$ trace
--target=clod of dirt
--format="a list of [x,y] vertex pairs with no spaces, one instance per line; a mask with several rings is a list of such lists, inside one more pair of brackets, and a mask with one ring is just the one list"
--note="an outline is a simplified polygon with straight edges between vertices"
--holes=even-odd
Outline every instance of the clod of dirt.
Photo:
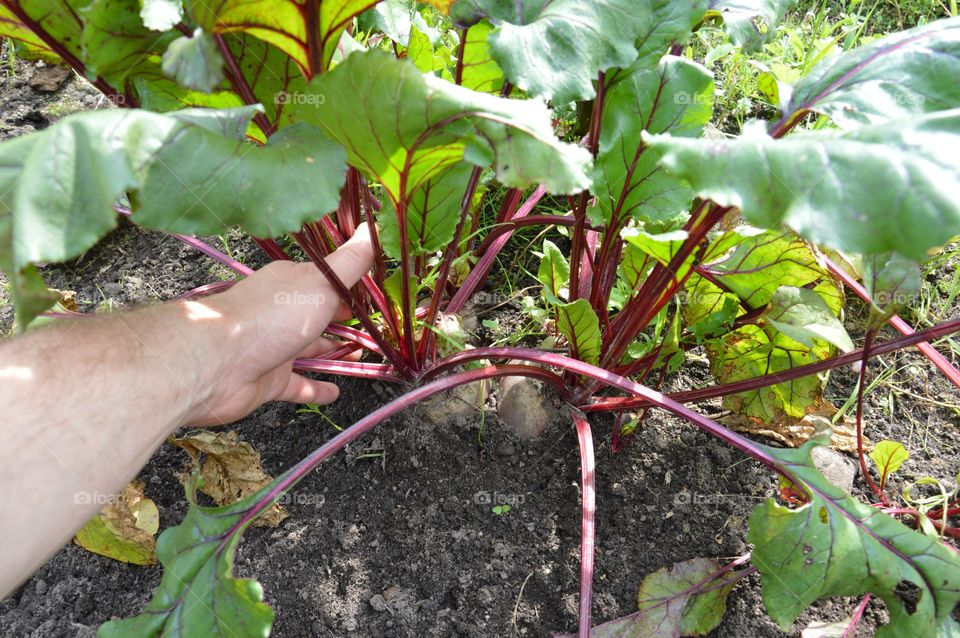
[[513,432],[522,439],[530,440],[538,438],[546,429],[550,421],[550,413],[547,406],[549,399],[541,383],[531,378],[519,377],[505,377],[500,380],[497,410],[500,418]]
[[49,66],[39,70],[29,81],[29,86],[33,89],[40,92],[51,93],[59,90],[59,89],[71,75],[72,71],[68,68],[56,66]]
[[856,464],[841,453],[831,448],[823,446],[818,446],[813,448],[811,455],[812,460],[817,468],[831,484],[842,489],[849,494],[852,490],[855,476],[857,471]]

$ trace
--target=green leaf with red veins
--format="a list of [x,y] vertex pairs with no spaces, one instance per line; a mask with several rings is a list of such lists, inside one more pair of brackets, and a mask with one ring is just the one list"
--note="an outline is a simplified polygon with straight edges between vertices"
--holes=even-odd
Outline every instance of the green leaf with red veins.
[[892,474],[896,472],[909,458],[909,454],[905,447],[900,443],[892,440],[882,440],[875,444],[869,455],[876,466],[881,476],[883,483]]
[[[723,234],[710,243],[698,270],[721,284],[723,288],[737,296],[748,310],[758,310],[768,304],[781,286],[788,286],[811,289],[823,298],[832,313],[838,317],[843,301],[841,289],[822,265],[808,245],[791,232],[769,231],[744,226]],[[694,274],[687,287],[690,292],[686,318],[692,324],[713,310],[720,293],[712,295],[711,290],[719,290],[706,279]]]
[[245,32],[275,46],[295,61],[307,77],[318,75],[327,69],[344,30],[354,17],[376,4],[379,0],[215,0],[211,2],[203,0],[188,0],[186,4],[188,12],[200,27],[210,33]]
[[[258,107],[221,111],[206,109],[182,111],[170,116],[139,110],[103,110],[72,115],[46,130],[0,144],[0,180],[5,187],[0,198],[0,266],[13,276],[17,296],[17,277],[30,284],[30,263],[65,261],[82,253],[116,225],[117,216],[112,207],[117,198],[128,192],[134,205],[133,221],[147,227],[189,234],[218,234],[236,223],[256,236],[272,236],[298,229],[302,224],[336,208],[345,172],[345,152],[318,129],[303,124],[286,128],[264,148],[236,139]],[[35,301],[40,288],[31,285],[26,291]]]
[[[684,317],[688,326],[721,318],[733,299],[740,305],[738,315],[761,310],[773,301],[778,290],[785,286],[805,290],[819,297],[830,316],[838,318],[843,299],[839,286],[818,262],[816,256],[804,242],[790,233],[767,231],[744,227],[719,235],[708,247],[697,274],[692,275],[687,284]],[[818,337],[810,347],[781,332],[761,315],[762,325],[746,325],[705,343],[714,376],[721,382],[731,382],[785,370],[831,356],[833,349]],[[806,408],[819,404],[822,393],[822,379],[815,375],[757,390],[723,397],[725,408],[768,422],[785,417],[802,417]]]
[[163,532],[157,540],[157,555],[164,568],[160,584],[151,600],[140,614],[129,618],[109,621],[100,626],[98,633],[99,638],[152,638],[162,636],[228,636],[236,638],[261,638],[269,635],[274,617],[273,609],[263,601],[263,589],[256,580],[233,578],[234,555],[243,533],[255,517],[249,518],[258,497],[265,495],[272,487],[268,486],[251,496],[226,507],[202,507],[196,503],[196,477],[186,485],[189,509],[182,523]]
[[321,126],[329,136],[346,146],[350,163],[377,179],[396,203],[407,198],[425,182],[463,159],[480,167],[493,163],[498,179],[507,186],[521,188],[542,182],[550,192],[568,194],[589,188],[590,152],[575,145],[561,142],[554,136],[549,109],[540,100],[510,100],[472,91],[421,72],[409,61],[399,60],[379,50],[352,53],[342,64],[310,83],[309,93],[320,106],[294,104],[297,118]]
[[[464,187],[472,170],[471,166],[461,163],[422,184],[412,195],[407,205],[406,212],[409,252],[413,255],[428,254],[443,250],[452,241],[461,213],[461,207]],[[378,217],[381,244],[389,257],[399,260],[402,256],[398,218],[392,202],[388,199]]]
[[592,628],[590,632],[590,638],[679,638],[683,636],[705,636],[720,624],[726,609],[726,600],[735,582],[723,583],[738,576],[734,571],[716,575],[720,568],[715,560],[704,558],[696,558],[675,564],[671,569],[664,568],[647,575],[642,581],[638,594],[638,605],[639,611]]
[[823,131],[791,135],[784,139],[773,139],[755,128],[734,140],[694,140],[660,134],[644,138],[663,155],[662,167],[691,184],[698,195],[741,209],[746,221],[765,228],[789,227],[813,243],[861,254],[892,252],[922,262],[930,249],[941,245],[960,232],[960,167],[955,160],[956,148],[960,147],[960,108],[841,132]]
[[160,63],[160,57],[167,48],[180,34],[176,30],[163,33],[147,30],[138,14],[139,6],[138,0],[94,0],[79,10],[83,20],[82,43],[83,61],[91,77],[102,76],[115,87],[122,91],[128,81],[142,72],[156,72]]
[[570,303],[557,305],[557,327],[567,340],[573,357],[585,362],[596,365],[599,359],[601,340],[598,317],[587,299],[579,299]]
[[599,72],[629,65],[637,58],[636,42],[646,21],[648,7],[637,5],[636,0],[595,0],[588,2],[577,0],[460,0],[451,7],[450,15],[457,22],[469,26],[485,18],[496,26],[489,38],[491,54],[512,84],[531,95],[538,96],[557,104],[592,98],[595,94],[593,83]]
[[491,58],[489,49],[488,40],[494,28],[488,21],[482,20],[468,28],[461,44],[463,51],[463,59],[461,85],[475,91],[494,94],[500,94],[504,83],[504,75],[498,64]]
[[787,11],[795,5],[798,0],[711,0],[710,13],[722,16],[725,29],[733,42],[748,51],[756,51],[771,37]]
[[213,37],[201,29],[197,29],[191,37],[182,36],[171,42],[163,56],[162,69],[165,74],[176,79],[179,84],[185,87],[206,93],[212,92],[225,79],[224,68],[225,61]]
[[32,31],[8,8],[0,3],[0,39],[5,37],[14,39],[20,46],[19,54],[25,49],[28,54],[27,58],[38,57],[56,63],[60,63],[60,58]]
[[843,325],[821,296],[812,290],[790,286],[781,286],[774,294],[766,311],[761,318],[784,334],[809,348],[814,348],[814,339],[819,339],[835,346],[845,353],[851,351],[855,348]]
[[827,58],[796,83],[789,103],[783,111],[788,118],[798,117],[809,110],[829,115],[840,128],[856,128],[865,124],[879,123],[952,108],[960,104],[960,83],[941,79],[960,77],[960,17],[938,21],[888,36],[849,51]]
[[592,222],[617,229],[631,219],[640,221],[648,232],[662,232],[682,224],[693,197],[693,191],[685,182],[666,173],[658,164],[663,154],[658,150],[648,148],[641,138],[642,131],[661,133],[669,131],[672,135],[698,137],[712,114],[714,86],[712,74],[698,63],[667,55],[656,68],[626,71],[610,81],[605,98],[598,155],[594,166],[593,177],[596,204],[589,209]]
[[0,5],[0,37],[9,37],[27,44],[31,49],[43,53],[47,57],[60,57],[58,52],[52,48],[35,33],[35,28],[41,29],[49,34],[69,54],[78,59],[82,57],[81,35],[83,27],[79,12],[90,0],[9,0],[15,9],[5,5]]
[[863,281],[868,294],[872,300],[868,325],[872,328],[880,326],[900,309],[908,305],[920,293],[921,283],[919,266],[915,261],[903,257],[895,253],[864,256],[863,261]]
[[960,625],[952,616],[960,604],[960,554],[939,541],[909,528],[876,508],[863,504],[830,483],[820,474],[811,458],[812,447],[829,444],[829,432],[817,436],[798,449],[761,447],[777,461],[808,494],[809,502],[792,510],[769,500],[755,508],[750,518],[748,540],[755,545],[751,561],[760,571],[763,600],[767,611],[785,631],[816,599],[833,596],[860,596],[868,592],[884,600],[890,621],[876,630],[876,638],[922,638],[957,635]]
[[[206,33],[198,40],[181,36],[179,31],[158,32],[147,30],[137,13],[139,3],[135,0],[94,0],[83,9],[84,24],[82,37],[84,60],[90,73],[102,75],[115,86],[135,94],[141,107],[151,111],[163,112],[193,107],[226,108],[243,106],[243,102],[237,94],[227,89],[229,85],[222,81],[222,59],[218,60],[219,52],[211,48],[210,36]],[[204,80],[203,88],[209,92],[193,90],[177,83],[173,78],[176,68],[171,67],[170,75],[161,69],[162,56],[174,56],[168,49],[175,40],[184,43],[189,47],[195,47],[202,42],[206,52],[205,58],[193,56],[194,61],[212,61],[211,73],[220,72],[219,81],[215,75],[193,78]],[[252,135],[258,133],[255,126],[250,126]]]
[[543,253],[539,267],[537,277],[543,286],[542,293],[547,302],[553,304],[563,304],[568,297],[569,293],[570,266],[563,252],[551,240],[544,240]]
[[[809,348],[768,326],[746,325],[706,343],[706,347],[711,363],[711,372],[721,384],[763,376],[819,361],[832,355],[833,351],[823,343]],[[824,379],[812,374],[789,382],[768,386],[758,390],[724,396],[723,401],[724,408],[746,416],[758,419],[765,423],[772,423],[784,417],[802,418],[809,408],[818,405],[821,399]]]
[[672,45],[685,42],[693,30],[703,19],[709,4],[708,0],[638,0],[636,9],[642,20],[639,34],[637,38],[638,60],[629,66],[633,68],[653,68]]

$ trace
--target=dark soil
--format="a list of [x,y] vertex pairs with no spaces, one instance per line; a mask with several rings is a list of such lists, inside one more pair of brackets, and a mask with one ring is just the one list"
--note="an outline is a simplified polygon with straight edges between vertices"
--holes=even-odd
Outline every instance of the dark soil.
[[[297,487],[286,506],[291,515],[275,529],[252,528],[238,548],[236,574],[258,579],[277,615],[273,635],[280,637],[545,636],[576,629],[580,526],[578,445],[569,421],[558,418],[538,441],[518,441],[500,424],[493,409],[466,420],[436,428],[413,409],[386,423],[323,466]],[[635,611],[638,584],[645,574],[697,556],[727,561],[746,553],[747,520],[753,506],[776,491],[772,473],[684,422],[659,413],[651,415],[632,443],[616,456],[610,455],[610,419],[592,419],[597,447],[597,557],[593,616],[597,623]],[[0,603],[0,625],[7,636],[91,636],[104,620],[138,613],[160,581],[161,568],[125,565],[70,545],[62,549],[10,598]],[[165,300],[226,274],[171,238],[124,225],[88,254],[69,264],[44,268],[50,286],[77,291],[81,310],[101,310]],[[890,412],[880,400],[893,386],[883,386],[868,398],[869,436],[902,440],[913,455],[902,476],[934,475],[945,478],[956,475],[960,421],[954,411],[899,394]],[[262,454],[265,471],[278,475],[336,433],[327,420],[285,404],[269,404],[233,427]],[[786,634],[763,613],[758,578],[750,577],[734,588],[722,626],[710,635],[725,638],[796,636],[811,621],[838,621],[852,612],[856,599],[825,600],[807,611]],[[186,501],[176,477],[188,458],[181,450],[164,445],[139,475],[160,510],[161,529],[178,524],[186,512]],[[0,88],[0,137],[24,133],[35,127],[27,113],[42,113],[57,101],[32,92],[25,82],[34,67],[18,63],[18,75]],[[338,425],[347,426],[397,395],[401,388],[344,379],[342,398],[325,412]],[[960,397],[923,358],[911,352],[887,358],[882,364],[919,370],[895,378],[915,395],[960,404]],[[668,382],[667,391],[710,384],[704,367],[693,364]],[[844,401],[856,377],[847,370],[837,373],[826,394]],[[229,245],[246,264],[257,265],[262,259],[250,244],[232,237]],[[866,636],[886,616],[881,604],[873,602],[857,635]],[[60,95],[91,95],[91,90],[74,77]],[[486,501],[502,497],[514,505],[508,513],[497,516]],[[0,299],[0,319],[9,327],[10,308]],[[691,505],[689,495],[705,496],[710,505]],[[516,317],[517,309],[506,307],[503,317]],[[718,412],[718,405],[702,405],[704,412]]]

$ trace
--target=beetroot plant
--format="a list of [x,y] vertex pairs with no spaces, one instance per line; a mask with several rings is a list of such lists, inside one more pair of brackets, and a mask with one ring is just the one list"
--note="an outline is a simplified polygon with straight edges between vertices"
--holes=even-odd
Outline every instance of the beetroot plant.
[[[865,465],[858,409],[861,466],[876,498],[865,504],[827,482],[810,459],[813,446],[830,444],[830,431],[817,432],[797,449],[775,448],[745,438],[687,406],[716,397],[742,418],[769,425],[792,423],[824,406],[822,390],[829,369],[860,363],[862,390],[870,356],[918,346],[960,387],[960,374],[928,343],[960,329],[956,320],[914,333],[896,314],[919,287],[917,263],[960,232],[960,176],[954,154],[960,140],[960,19],[938,21],[826,58],[792,86],[778,86],[777,118],[749,122],[739,137],[704,137],[716,94],[712,75],[684,45],[693,30],[722,24],[731,42],[748,52],[762,46],[792,3],[788,0],[577,0],[527,1],[449,0],[418,7],[403,0],[220,0],[0,0],[0,35],[18,40],[21,53],[70,64],[119,108],[74,115],[48,129],[0,144],[0,263],[11,285],[21,329],[55,304],[35,265],[71,259],[91,247],[126,213],[135,224],[173,234],[245,276],[249,270],[196,238],[239,225],[274,260],[303,254],[328,277],[357,320],[328,328],[345,345],[327,358],[297,360],[296,370],[354,376],[400,384],[407,392],[344,430],[252,497],[218,509],[197,505],[193,483],[186,520],[161,534],[157,551],[165,570],[157,592],[140,615],[102,625],[102,636],[266,636],[274,618],[257,582],[232,577],[232,557],[246,527],[321,463],[386,419],[426,398],[477,380],[526,375],[554,388],[567,407],[582,453],[583,510],[579,637],[591,635],[594,485],[590,413],[611,412],[632,425],[610,433],[617,447],[642,434],[647,409],[666,409],[780,474],[782,498],[758,505],[750,518],[751,556],[724,567],[687,563],[641,592],[649,603],[636,614],[592,630],[594,636],[707,634],[719,621],[725,594],[738,578],[759,571],[767,612],[784,628],[821,596],[874,596],[885,602],[890,619],[877,636],[948,636],[960,632],[960,556],[942,537],[958,535],[945,502],[933,527],[919,528],[916,510],[893,507]],[[467,347],[437,328],[479,292],[512,234],[524,227],[552,228],[537,275],[554,348]],[[339,281],[323,259],[365,222],[375,222],[376,267],[352,290]],[[667,395],[657,389],[695,347],[706,349],[716,386]],[[843,326],[844,284],[871,303],[865,341],[858,349]],[[877,331],[891,319],[905,336],[881,342]],[[580,121],[563,123],[551,110],[575,104]],[[188,293],[198,297],[231,285],[221,282]],[[363,349],[363,362],[340,360]]]

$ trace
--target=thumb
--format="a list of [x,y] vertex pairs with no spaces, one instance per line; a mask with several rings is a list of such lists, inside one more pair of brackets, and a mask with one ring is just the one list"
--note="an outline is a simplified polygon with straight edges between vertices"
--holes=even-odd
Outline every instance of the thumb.
[[363,223],[357,227],[355,234],[344,244],[325,259],[327,263],[333,271],[347,287],[352,287],[372,268],[374,259],[372,243],[367,223]]

